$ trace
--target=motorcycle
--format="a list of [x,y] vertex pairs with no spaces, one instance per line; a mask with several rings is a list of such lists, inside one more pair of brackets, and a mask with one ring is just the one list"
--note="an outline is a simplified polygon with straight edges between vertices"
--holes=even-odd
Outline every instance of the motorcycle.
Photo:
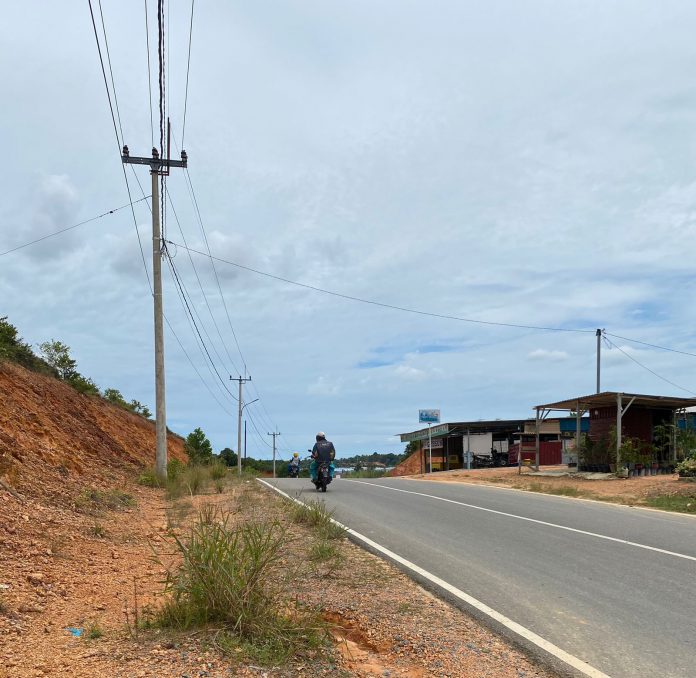
[[474,454],[472,455],[473,467],[478,468],[504,467],[508,465],[508,454],[501,452],[495,452],[490,455],[482,455]]
[[297,465],[289,464],[288,469],[288,477],[293,478],[299,478],[300,468],[299,464]]
[[331,483],[330,462],[318,462],[317,469],[317,480],[313,481],[318,491],[325,492],[327,491],[327,486]]

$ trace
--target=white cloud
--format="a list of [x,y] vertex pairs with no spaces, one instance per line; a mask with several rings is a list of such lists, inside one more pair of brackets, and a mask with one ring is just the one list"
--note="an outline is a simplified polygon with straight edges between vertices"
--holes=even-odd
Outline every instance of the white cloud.
[[527,353],[528,360],[559,362],[567,360],[570,357],[566,351],[541,349],[539,348]]

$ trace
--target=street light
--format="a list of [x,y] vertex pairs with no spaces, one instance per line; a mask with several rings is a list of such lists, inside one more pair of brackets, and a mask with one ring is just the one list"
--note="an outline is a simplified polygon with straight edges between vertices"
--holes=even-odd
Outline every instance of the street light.
[[[241,424],[242,413],[245,407],[258,401],[260,398],[255,399],[242,405],[239,411],[239,420]],[[245,419],[244,440],[244,461],[246,461],[246,421]],[[237,445],[241,448],[238,451],[238,459],[239,467],[241,470],[241,463],[242,457],[241,446]]]

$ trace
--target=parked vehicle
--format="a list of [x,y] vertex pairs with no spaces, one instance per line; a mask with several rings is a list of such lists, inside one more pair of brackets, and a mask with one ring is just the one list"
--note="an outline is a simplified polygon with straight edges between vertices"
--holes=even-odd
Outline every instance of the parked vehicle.
[[326,492],[328,484],[332,481],[329,462],[319,462],[317,468],[317,480],[313,481],[317,489],[317,491]]
[[508,465],[508,452],[491,451],[493,452],[489,455],[472,454],[473,468],[503,467]]

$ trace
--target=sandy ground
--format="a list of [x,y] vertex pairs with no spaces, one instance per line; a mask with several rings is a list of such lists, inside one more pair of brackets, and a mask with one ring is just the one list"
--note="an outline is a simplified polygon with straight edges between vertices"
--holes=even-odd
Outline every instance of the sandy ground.
[[[204,633],[183,635],[135,629],[136,610],[161,604],[163,568],[152,560],[153,549],[164,550],[169,530],[182,531],[199,506],[212,503],[245,517],[262,514],[284,520],[296,556],[313,537],[308,528],[289,523],[286,507],[280,500],[252,480],[241,495],[240,484],[230,483],[222,494],[209,494],[167,503],[161,491],[130,484],[121,488],[131,494],[138,505],[111,511],[88,506],[76,508],[39,499],[18,500],[8,492],[0,492],[0,675],[9,678],[32,678],[41,676],[194,678],[232,676],[452,676],[529,678],[551,676],[514,648],[464,614],[426,592],[393,567],[345,540],[340,541],[338,559],[317,568],[302,562],[306,575],[298,583],[298,594],[310,604],[321,604],[325,618],[333,624],[334,646],[318,655],[306,654],[286,667],[262,668],[219,654]],[[87,637],[97,627],[103,635],[97,639]],[[74,637],[69,629],[82,629],[82,637]]]
[[[461,482],[477,484],[490,484],[546,492],[577,490],[580,497],[595,498],[639,505],[645,502],[646,498],[662,495],[692,495],[696,493],[696,483],[685,482],[678,479],[677,475],[660,475],[628,479],[613,478],[598,480],[594,480],[570,476],[558,477],[540,476],[523,467],[521,475],[516,467],[502,468],[447,471],[427,475],[408,476],[409,478],[431,480],[446,482]],[[560,472],[567,471],[567,467],[542,467],[542,472]]]

